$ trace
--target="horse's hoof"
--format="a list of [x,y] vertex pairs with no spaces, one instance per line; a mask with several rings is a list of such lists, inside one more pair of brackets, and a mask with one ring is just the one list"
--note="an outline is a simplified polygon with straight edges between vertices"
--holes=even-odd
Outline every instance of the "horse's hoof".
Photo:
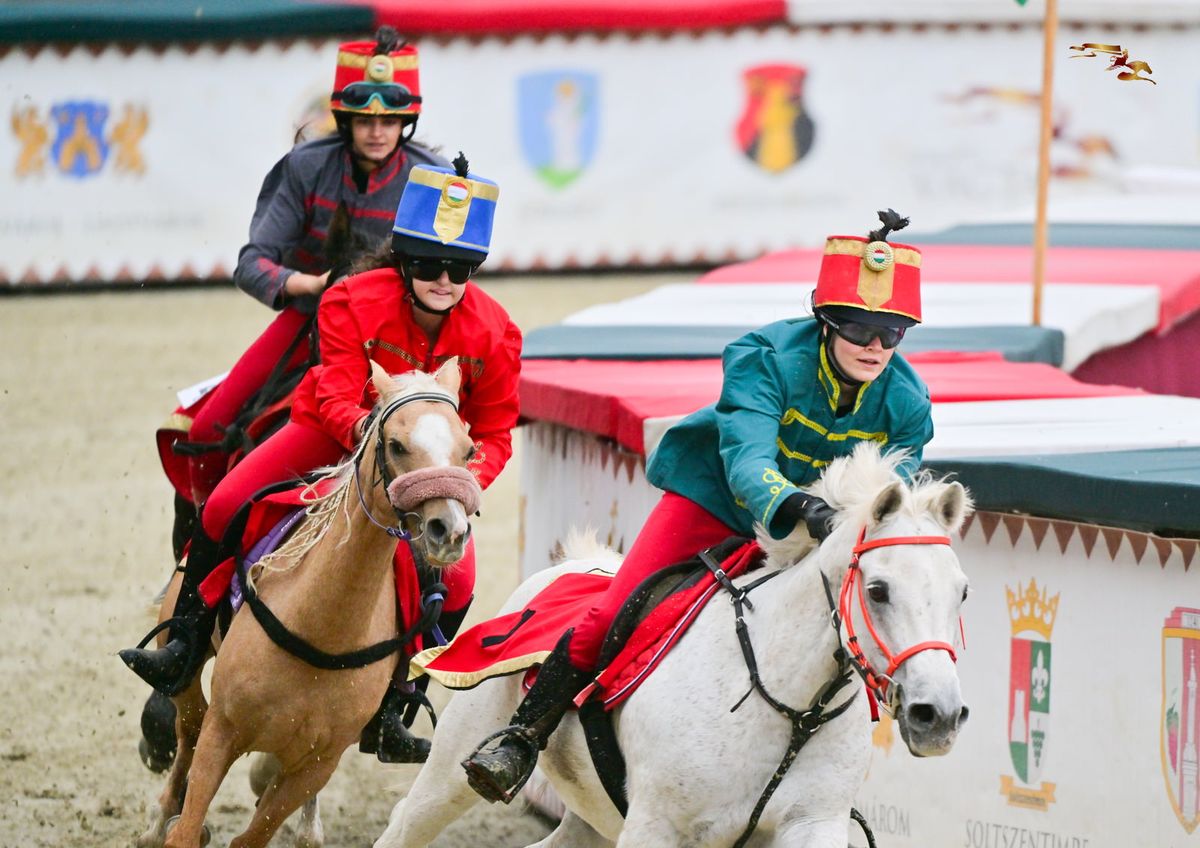
[[[202,826],[199,844],[201,848],[205,848],[209,843],[211,839],[211,834],[206,824]],[[181,816],[177,815],[172,817],[168,820],[164,829],[164,832],[167,836],[178,821]]]

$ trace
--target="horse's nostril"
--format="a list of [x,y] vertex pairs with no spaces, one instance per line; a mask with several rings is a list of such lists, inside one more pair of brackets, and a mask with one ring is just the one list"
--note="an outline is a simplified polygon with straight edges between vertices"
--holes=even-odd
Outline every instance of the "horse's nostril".
[[909,707],[908,713],[908,717],[911,724],[927,725],[931,725],[936,721],[937,713],[934,707],[928,704],[915,704]]
[[444,540],[447,535],[447,525],[440,519],[435,519],[430,520],[426,525],[426,532],[434,542],[440,542]]
[[966,722],[969,717],[970,711],[969,707],[963,706],[960,712],[959,719],[960,724]]

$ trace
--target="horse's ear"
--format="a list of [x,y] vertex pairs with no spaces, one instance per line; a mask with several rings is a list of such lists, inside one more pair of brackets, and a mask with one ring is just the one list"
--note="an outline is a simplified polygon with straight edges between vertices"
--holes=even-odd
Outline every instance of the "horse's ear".
[[903,504],[905,489],[904,484],[898,480],[891,483],[877,495],[872,505],[870,513],[872,525],[877,525],[885,521],[899,510]]
[[459,358],[455,356],[446,361],[436,372],[435,379],[438,384],[453,396],[457,397],[461,384],[461,370],[459,364]]
[[370,362],[372,374],[371,380],[380,398],[384,398],[399,392],[399,387],[382,366],[373,360]]
[[938,523],[950,533],[956,533],[961,527],[965,519],[974,509],[973,501],[963,485],[956,480],[947,484],[931,505],[934,516]]

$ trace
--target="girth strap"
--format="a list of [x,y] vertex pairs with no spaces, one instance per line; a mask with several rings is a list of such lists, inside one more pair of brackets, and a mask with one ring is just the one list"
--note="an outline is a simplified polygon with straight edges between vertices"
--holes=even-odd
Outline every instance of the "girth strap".
[[[314,667],[326,670],[339,670],[361,668],[383,659],[399,651],[417,635],[426,630],[436,621],[436,613],[429,615],[433,609],[440,613],[440,604],[422,603],[422,615],[403,635],[383,641],[362,649],[339,654],[330,654],[320,649],[293,633],[278,619],[258,596],[248,579],[244,591],[245,599],[256,619],[274,643],[287,652]],[[446,587],[439,585],[443,596]],[[425,595],[434,594],[428,590]]]

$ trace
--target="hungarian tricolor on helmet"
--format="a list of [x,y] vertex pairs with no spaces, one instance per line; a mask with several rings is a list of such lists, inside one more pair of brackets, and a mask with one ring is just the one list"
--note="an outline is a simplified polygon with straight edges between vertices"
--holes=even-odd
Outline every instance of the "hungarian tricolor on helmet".
[[329,107],[335,114],[390,115],[406,117],[414,121],[421,111],[417,48],[401,41],[396,30],[385,26],[378,30],[375,41],[357,41],[339,45],[333,90]]
[[393,228],[392,249],[395,253],[413,256],[453,259],[476,264],[483,262],[489,251],[496,205],[499,189],[497,183],[469,172],[467,159],[460,152],[451,168],[421,165],[412,168],[399,203]]
[[882,327],[907,328],[921,322],[920,279],[921,254],[915,247],[886,241],[889,232],[904,228],[910,222],[890,209],[878,213],[883,226],[866,237],[850,236],[832,236],[827,239],[813,300],[814,311],[819,319],[823,315],[841,322],[852,322]]

